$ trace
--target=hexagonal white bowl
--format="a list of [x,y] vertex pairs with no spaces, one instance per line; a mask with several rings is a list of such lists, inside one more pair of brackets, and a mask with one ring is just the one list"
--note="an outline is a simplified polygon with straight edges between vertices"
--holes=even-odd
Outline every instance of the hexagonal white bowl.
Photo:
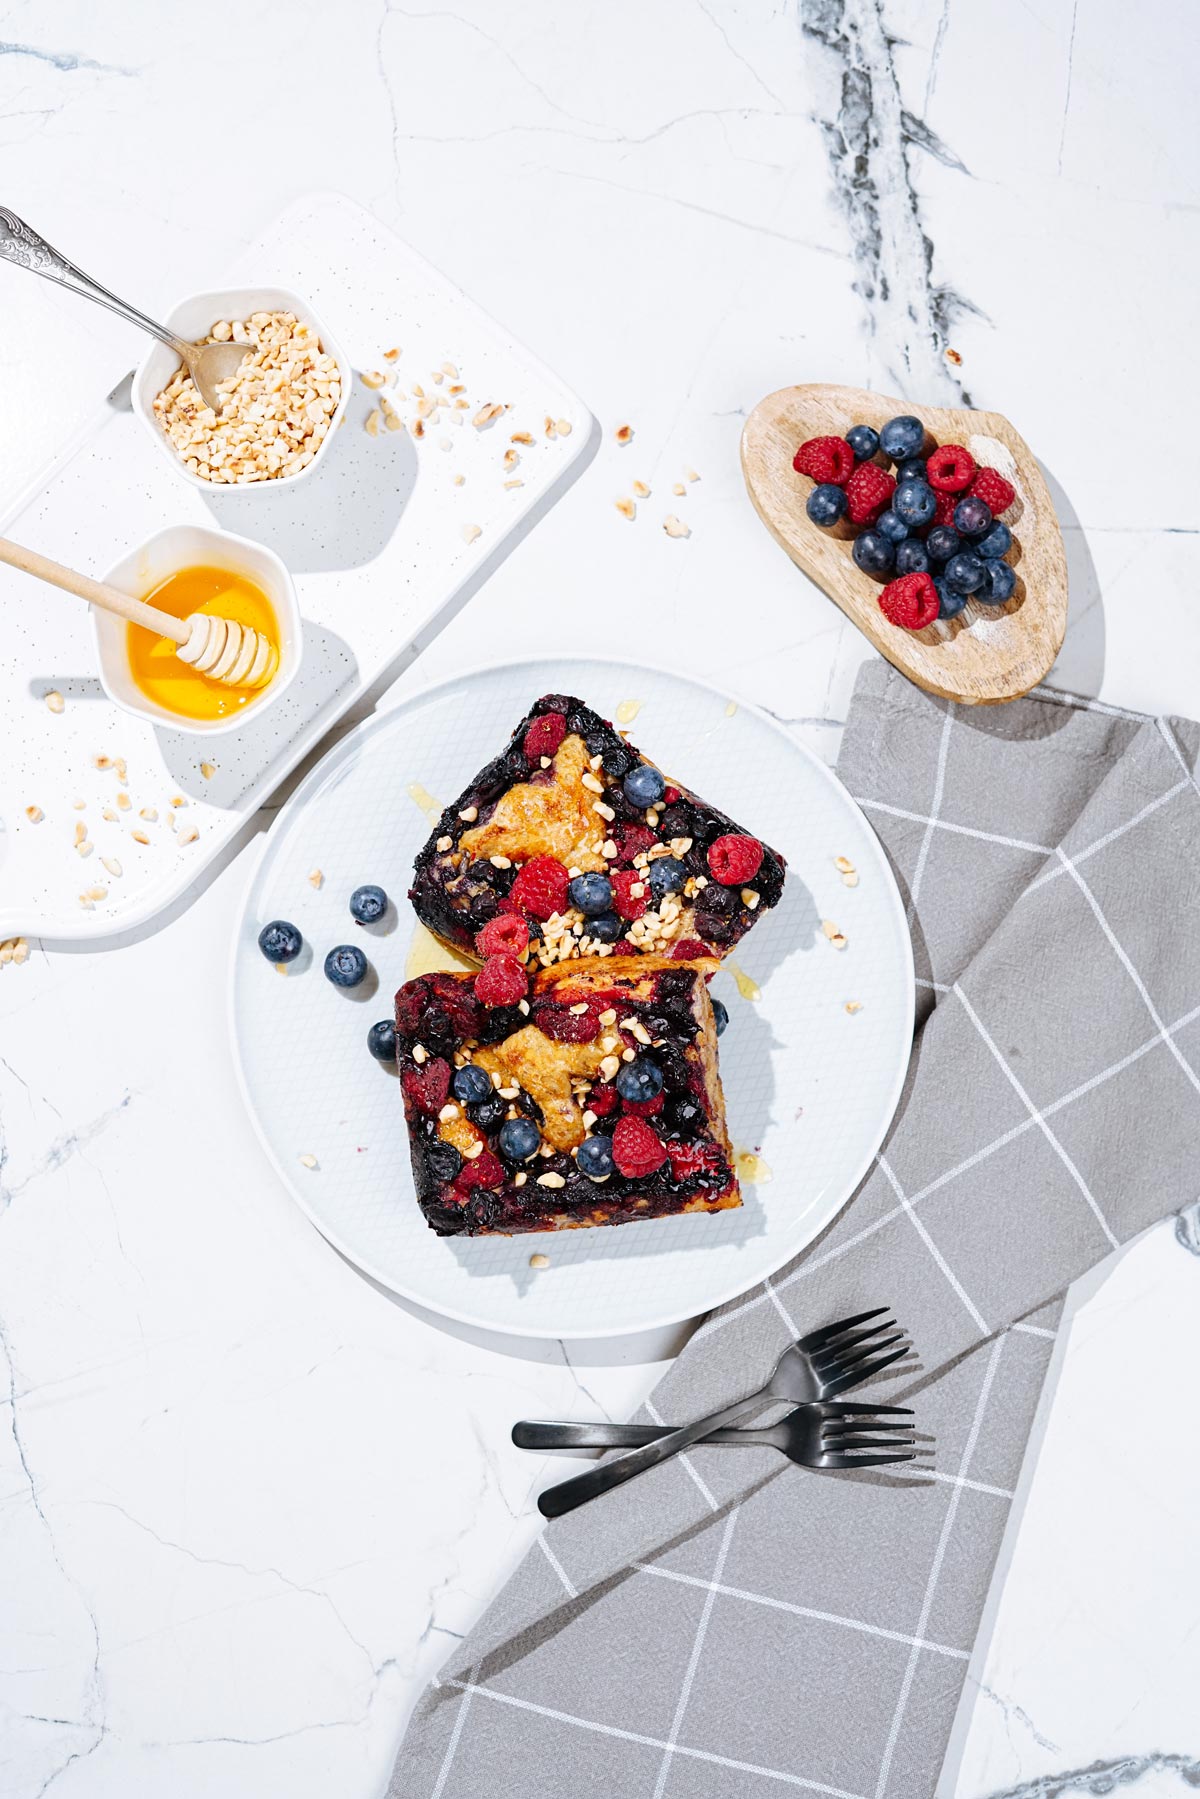
[[[289,311],[317,332],[322,350],[337,360],[341,381],[341,396],[330,423],[330,429],[310,464],[300,474],[236,486],[236,493],[268,494],[291,489],[314,474],[323,461],[349,403],[353,382],[353,368],[310,303],[288,289],[265,285],[198,292],[178,302],[163,321],[180,336],[193,343],[205,338],[220,319],[243,319],[258,311]],[[207,481],[189,471],[154,416],[153,403],[178,368],[179,360],[169,347],[154,339],[134,376],[131,397],[134,412],[178,476],[192,486],[209,495],[235,491],[229,487]]]
[[259,718],[284,694],[300,667],[303,644],[302,622],[291,574],[278,556],[262,544],[210,527],[188,524],[166,528],[129,553],[105,573],[103,581],[134,597],[143,598],[172,573],[192,565],[212,566],[251,578],[271,602],[279,629],[279,668],[274,678],[251,704],[229,717],[211,720],[187,719],[151,701],[133,681],[127,653],[127,624],[122,618],[92,607],[92,626],[101,682],[109,698],[129,714],[194,735],[214,736],[228,734]]

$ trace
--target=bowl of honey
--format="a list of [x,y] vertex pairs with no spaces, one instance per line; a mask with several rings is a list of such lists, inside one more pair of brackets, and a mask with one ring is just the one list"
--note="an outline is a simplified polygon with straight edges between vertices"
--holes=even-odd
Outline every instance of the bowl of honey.
[[256,721],[287,689],[301,664],[302,626],[292,577],[278,556],[260,543],[198,524],[165,528],[123,558],[102,577],[108,584],[183,619],[194,613],[211,614],[263,633],[278,650],[278,668],[266,686],[237,686],[208,678],[179,658],[173,640],[93,607],[92,622],[102,684],[110,699],[130,714],[188,733],[211,736],[232,732]]

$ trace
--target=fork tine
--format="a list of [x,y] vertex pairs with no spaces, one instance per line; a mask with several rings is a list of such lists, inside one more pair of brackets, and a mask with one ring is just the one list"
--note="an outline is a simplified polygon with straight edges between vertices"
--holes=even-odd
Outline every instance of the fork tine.
[[830,1397],[867,1379],[887,1366],[901,1359],[910,1352],[907,1343],[903,1347],[852,1369],[828,1385],[825,1396]]
[[869,1416],[852,1421],[848,1420],[840,1424],[826,1423],[822,1429],[822,1440],[833,1446],[844,1446],[847,1438],[866,1431],[890,1434],[898,1434],[913,1437],[915,1428],[910,1421],[880,1419]]
[[823,1458],[822,1465],[829,1469],[841,1470],[859,1468],[868,1468],[897,1463],[910,1462],[915,1459],[913,1453],[898,1453],[896,1454],[861,1455],[846,1456],[838,1454],[831,1454]]
[[829,1440],[824,1446],[831,1452],[840,1454],[851,1451],[866,1449],[876,1449],[893,1450],[902,1446],[915,1446],[915,1439],[910,1436],[882,1436],[862,1435]]
[[885,1331],[895,1331],[899,1329],[894,1318],[889,1317],[878,1324],[850,1336],[833,1341],[810,1358],[816,1368],[827,1367],[845,1359],[851,1351],[865,1345],[877,1347],[880,1334]]
[[846,1418],[852,1418],[863,1413],[905,1416],[910,1417],[914,1415],[912,1408],[879,1403],[855,1402],[839,1400],[820,1402],[831,1416],[831,1421]]
[[832,1358],[820,1371],[835,1376],[859,1366],[877,1354],[897,1344],[904,1344],[906,1351],[911,1345],[906,1333],[902,1330],[897,1330],[892,1335],[872,1341],[856,1348],[844,1356]]
[[798,1340],[797,1347],[808,1353],[820,1348],[834,1337],[870,1319],[879,1317],[891,1309],[885,1306],[861,1313],[810,1332]]

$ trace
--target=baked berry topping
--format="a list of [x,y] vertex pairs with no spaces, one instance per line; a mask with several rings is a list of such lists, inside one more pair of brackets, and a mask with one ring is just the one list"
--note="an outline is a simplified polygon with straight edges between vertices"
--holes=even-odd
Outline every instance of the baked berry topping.
[[619,1172],[629,1178],[643,1177],[653,1173],[664,1164],[667,1154],[665,1147],[654,1131],[642,1120],[635,1117],[622,1116],[617,1123],[612,1137],[612,1156]]
[[592,1088],[587,1102],[588,1109],[598,1118],[606,1117],[617,1109],[619,1098],[615,1088],[610,1085],[597,1085]]
[[686,1142],[672,1140],[665,1146],[674,1179],[681,1181],[702,1172],[717,1174],[725,1172],[726,1164],[724,1155],[719,1145],[710,1141]]
[[535,718],[526,732],[523,745],[525,755],[536,767],[542,757],[553,757],[567,734],[567,722],[562,713],[551,711]]
[[492,1152],[485,1148],[480,1154],[464,1162],[454,1184],[457,1188],[464,1189],[480,1186],[489,1188],[501,1185],[507,1178],[503,1164]]
[[585,873],[570,881],[568,891],[570,903],[588,918],[597,918],[611,911],[613,898],[612,888],[608,879],[600,873]]
[[629,1102],[642,1103],[654,1100],[661,1092],[663,1085],[663,1075],[658,1065],[647,1056],[639,1056],[632,1062],[624,1063],[618,1072],[613,1083],[622,1099]]
[[626,1100],[622,1102],[624,1115],[629,1116],[643,1118],[656,1115],[664,1110],[665,1096],[664,1092],[660,1092],[651,1099],[644,1101],[636,1101]]
[[872,462],[863,462],[856,467],[846,483],[847,517],[852,524],[863,525],[873,522],[891,502],[896,485],[894,477]]
[[658,803],[664,796],[666,783],[658,769],[647,763],[640,763],[625,776],[623,790],[626,798],[639,808],[647,808]]
[[536,856],[524,864],[512,885],[510,896],[523,910],[544,922],[555,914],[565,912],[568,905],[569,875],[563,864],[552,857]]
[[528,926],[523,917],[515,914],[509,914],[491,919],[475,936],[475,946],[484,958],[494,955],[506,955],[520,957],[527,949],[530,938]]
[[999,517],[1011,506],[1015,498],[1015,489],[1009,481],[992,468],[980,467],[976,473],[968,491],[973,496],[980,498],[987,504],[994,516]]
[[425,1145],[425,1161],[431,1175],[437,1183],[447,1185],[453,1182],[461,1170],[463,1159],[460,1152],[451,1144],[435,1136]]
[[650,863],[646,878],[651,892],[656,901],[660,900],[664,894],[681,891],[687,878],[688,871],[683,861],[673,857],[661,857]]
[[926,464],[926,477],[930,486],[938,492],[959,494],[967,490],[976,472],[975,460],[962,445],[948,444],[935,449],[928,458]]
[[487,1008],[513,1006],[526,997],[528,980],[525,968],[515,957],[504,955],[490,956],[474,980],[475,995]]
[[275,963],[289,963],[299,955],[303,946],[302,933],[290,922],[276,919],[266,925],[260,933],[258,939],[259,948],[268,961]]
[[708,944],[694,937],[680,939],[672,948],[670,953],[673,960],[692,961],[711,953]]
[[889,583],[879,596],[879,606],[890,622],[904,629],[917,631],[934,622],[939,615],[939,599],[933,580],[928,573],[911,573]]
[[451,1089],[455,1098],[464,1105],[490,1099],[493,1091],[491,1080],[485,1070],[472,1064],[467,1064],[454,1071],[451,1082]]
[[506,1121],[499,1131],[498,1144],[502,1154],[508,1161],[519,1162],[526,1161],[536,1153],[541,1140],[537,1127],[526,1117]]
[[841,484],[847,480],[855,467],[855,452],[844,438],[828,436],[808,440],[800,445],[793,458],[793,466],[796,472],[807,475],[817,483]]
[[567,1004],[548,1002],[537,1006],[534,1021],[545,1036],[562,1043],[585,1043],[594,1041],[600,1031],[597,1013],[591,1007],[583,1013],[573,1013]]
[[608,1179],[614,1171],[614,1160],[612,1144],[605,1136],[593,1136],[587,1138],[578,1148],[576,1162],[581,1171],[593,1181],[602,1181]]
[[760,868],[763,858],[763,846],[755,839],[735,833],[719,837],[709,848],[707,858],[710,871],[714,879],[723,886],[740,886],[751,880]]
[[588,936],[594,941],[602,943],[615,943],[624,933],[624,922],[614,911],[588,920],[585,929]]
[[651,848],[657,840],[654,830],[640,821],[621,822],[615,827],[614,838],[620,857],[623,861],[632,862],[636,856],[643,854]]
[[714,1017],[715,1033],[719,1037],[724,1033],[729,1021],[728,1009],[720,999],[714,997],[711,1001]]
[[614,906],[621,919],[632,922],[641,917],[648,908],[648,882],[641,870],[616,870],[611,878]]
[[450,1087],[451,1071],[449,1063],[439,1056],[419,1067],[415,1066],[405,1069],[401,1077],[403,1090],[418,1110],[429,1115],[436,1115],[446,1102]]

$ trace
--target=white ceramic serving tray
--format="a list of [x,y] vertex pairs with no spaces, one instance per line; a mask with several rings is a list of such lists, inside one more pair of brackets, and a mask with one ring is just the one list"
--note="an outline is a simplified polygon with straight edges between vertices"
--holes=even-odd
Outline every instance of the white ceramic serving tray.
[[[236,261],[228,283],[279,283],[308,297],[358,371],[395,370],[396,387],[381,390],[407,422],[415,418],[414,382],[433,396],[447,392],[431,378],[446,362],[458,371],[470,404],[457,425],[431,418],[419,441],[409,429],[368,434],[364,423],[380,396],[360,383],[329,455],[313,480],[265,495],[222,488],[200,493],[176,475],[127,406],[112,406],[3,524],[6,534],[72,566],[96,573],[168,523],[209,523],[268,544],[284,559],[296,582],[305,629],[304,664],[287,696],[257,723],[218,742],[137,721],[110,704],[99,685],[87,611],[7,568],[0,575],[0,940],[23,934],[53,940],[100,941],[145,923],[180,895],[342,713],[389,669],[529,519],[553,502],[588,448],[594,421],[579,399],[440,274],[359,206],[336,194],[317,194],[296,202]],[[97,756],[125,760],[131,807],[118,809],[116,774],[94,766]],[[512,471],[501,462],[513,432],[534,436]],[[83,819],[96,850],[85,861],[74,850],[74,824]],[[485,430],[470,422],[487,401],[510,407]],[[545,436],[545,418],[568,421],[570,434]],[[107,896],[83,908],[80,894],[103,885]],[[53,689],[67,702],[57,715],[44,702]],[[123,872],[115,879],[100,864],[115,857]]]

